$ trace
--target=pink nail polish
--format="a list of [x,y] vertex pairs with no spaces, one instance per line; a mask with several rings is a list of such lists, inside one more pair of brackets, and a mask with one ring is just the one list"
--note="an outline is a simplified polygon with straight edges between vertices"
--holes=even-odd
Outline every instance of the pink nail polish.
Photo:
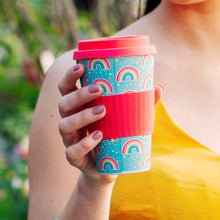
[[100,131],[96,131],[93,135],[93,139],[96,140],[100,139],[102,137],[102,133]]
[[97,85],[93,85],[89,87],[88,90],[90,93],[95,93],[99,91],[100,87]]
[[80,65],[81,64],[76,64],[78,65],[73,66],[73,71],[77,71],[79,69]]
[[93,114],[96,115],[103,113],[105,109],[104,105],[98,105],[100,106],[95,106],[97,107],[93,108]]

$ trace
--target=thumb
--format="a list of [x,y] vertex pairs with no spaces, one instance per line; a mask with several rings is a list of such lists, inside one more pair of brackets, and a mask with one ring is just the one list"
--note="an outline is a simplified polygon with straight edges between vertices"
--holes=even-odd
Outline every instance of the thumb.
[[160,100],[162,95],[163,87],[159,85],[158,85],[154,87],[155,89],[155,108],[156,106]]

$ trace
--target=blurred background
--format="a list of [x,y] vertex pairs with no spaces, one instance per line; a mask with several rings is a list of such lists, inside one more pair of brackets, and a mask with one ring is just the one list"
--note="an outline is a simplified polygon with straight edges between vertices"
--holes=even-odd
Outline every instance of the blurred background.
[[142,0],[52,0],[0,0],[0,220],[22,220],[27,219],[28,201],[28,169],[27,165],[28,155],[29,130],[33,113],[40,89],[47,71],[50,66],[59,55],[68,50],[76,47],[78,40],[102,37],[107,37],[131,23],[144,13],[146,1]]

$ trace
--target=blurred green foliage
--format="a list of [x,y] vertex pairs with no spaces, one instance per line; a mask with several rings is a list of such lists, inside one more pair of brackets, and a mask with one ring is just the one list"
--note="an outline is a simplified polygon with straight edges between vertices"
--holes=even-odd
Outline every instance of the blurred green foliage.
[[[67,50],[75,47],[79,39],[85,39],[111,35],[117,30],[123,27],[127,23],[123,23],[123,4],[126,6],[128,1],[107,0],[103,1],[75,0],[0,0],[0,220],[22,220],[27,219],[28,199],[28,182],[27,167],[28,145],[28,135],[34,109],[44,75],[40,60],[41,51],[47,50],[51,51],[56,57],[60,54]],[[124,16],[127,20],[128,14],[125,10]]]

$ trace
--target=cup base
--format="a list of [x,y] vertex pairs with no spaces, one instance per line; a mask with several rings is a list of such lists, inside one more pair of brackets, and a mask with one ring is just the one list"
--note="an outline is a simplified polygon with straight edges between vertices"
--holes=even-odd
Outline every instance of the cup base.
[[132,174],[144,172],[148,171],[152,168],[151,167],[147,167],[149,168],[144,169],[129,171],[124,171],[120,172],[116,173],[118,172],[110,173],[104,173],[98,172],[99,174],[106,175],[119,175],[128,174]]

